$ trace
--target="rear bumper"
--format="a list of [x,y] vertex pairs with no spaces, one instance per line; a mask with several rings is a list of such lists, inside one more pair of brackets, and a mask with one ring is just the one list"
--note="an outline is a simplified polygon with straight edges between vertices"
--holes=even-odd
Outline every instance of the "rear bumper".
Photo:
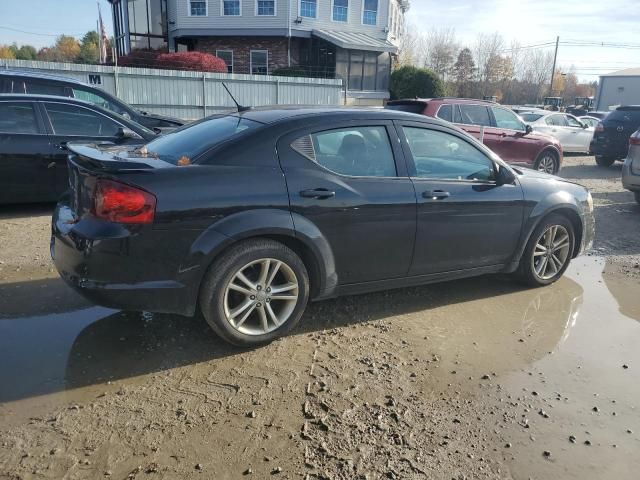
[[[625,161],[622,170],[622,184],[625,189],[635,192],[640,192],[640,174],[634,174],[631,167],[631,159],[629,156]],[[636,165],[640,163],[640,159],[636,159]],[[636,169],[637,172],[637,166]]]
[[197,295],[197,289],[187,274],[182,278],[174,278],[178,269],[172,266],[170,261],[158,264],[149,248],[147,258],[140,258],[140,248],[136,245],[140,232],[131,231],[121,226],[93,219],[85,219],[75,223],[70,209],[62,202],[57,205],[52,219],[51,256],[62,279],[84,297],[96,304],[116,309],[194,315]]
[[628,147],[627,143],[621,144],[605,139],[595,139],[590,142],[589,153],[598,156],[616,159],[623,159],[627,155]]

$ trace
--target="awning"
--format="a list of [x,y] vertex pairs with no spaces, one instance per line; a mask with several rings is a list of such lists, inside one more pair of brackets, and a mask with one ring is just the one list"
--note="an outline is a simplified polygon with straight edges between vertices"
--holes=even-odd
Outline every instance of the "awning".
[[311,35],[327,41],[341,48],[348,49],[381,52],[397,53],[398,48],[387,40],[379,39],[364,33],[357,33],[329,30],[313,30]]

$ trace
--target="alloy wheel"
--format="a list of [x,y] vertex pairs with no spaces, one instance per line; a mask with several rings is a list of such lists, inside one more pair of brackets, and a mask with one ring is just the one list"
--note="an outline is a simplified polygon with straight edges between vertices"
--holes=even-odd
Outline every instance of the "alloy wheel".
[[543,232],[537,241],[534,250],[532,259],[533,267],[536,276],[543,280],[548,280],[556,276],[564,267],[568,260],[570,249],[570,244],[571,238],[566,228],[561,225],[552,225]]
[[553,155],[549,154],[545,154],[540,160],[538,164],[537,170],[546,173],[551,174],[555,174],[555,159]]
[[284,324],[292,314],[298,301],[299,291],[298,280],[293,270],[283,261],[271,258],[265,258],[250,262],[235,272],[225,289],[223,302],[224,312],[227,322],[237,331],[247,335],[263,335],[274,331]]

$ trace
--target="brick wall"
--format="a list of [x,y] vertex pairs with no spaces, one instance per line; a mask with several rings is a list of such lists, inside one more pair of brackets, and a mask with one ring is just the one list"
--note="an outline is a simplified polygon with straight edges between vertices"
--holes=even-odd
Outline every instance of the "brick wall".
[[[234,54],[234,73],[245,74],[250,73],[250,50],[268,50],[268,69],[269,73],[278,68],[288,66],[288,39],[283,37],[209,37],[198,39],[195,44],[195,50],[202,51],[215,55],[217,50],[232,50]],[[299,57],[299,42],[294,37],[291,41],[291,65],[297,65]]]

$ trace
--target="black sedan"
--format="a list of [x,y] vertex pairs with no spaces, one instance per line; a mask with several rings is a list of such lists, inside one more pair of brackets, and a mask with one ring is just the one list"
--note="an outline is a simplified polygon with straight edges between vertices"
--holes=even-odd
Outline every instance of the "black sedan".
[[0,95],[0,204],[56,201],[68,187],[67,160],[68,152],[65,145],[70,141],[81,141],[104,142],[114,144],[138,144],[145,143],[156,137],[154,132],[121,116],[92,104],[78,100],[50,96],[28,95]]
[[193,315],[199,307],[211,327],[227,341],[241,345],[262,344],[286,333],[298,323],[309,299],[318,300],[339,295],[386,289],[498,272],[512,273],[532,286],[554,283],[564,272],[572,259],[591,245],[594,232],[591,195],[585,188],[541,172],[513,169],[471,136],[441,120],[400,112],[332,108],[259,109],[206,119],[135,149],[102,148],[95,145],[73,145],[69,160],[72,190],[54,212],[51,253],[61,277],[92,301],[111,307]]

